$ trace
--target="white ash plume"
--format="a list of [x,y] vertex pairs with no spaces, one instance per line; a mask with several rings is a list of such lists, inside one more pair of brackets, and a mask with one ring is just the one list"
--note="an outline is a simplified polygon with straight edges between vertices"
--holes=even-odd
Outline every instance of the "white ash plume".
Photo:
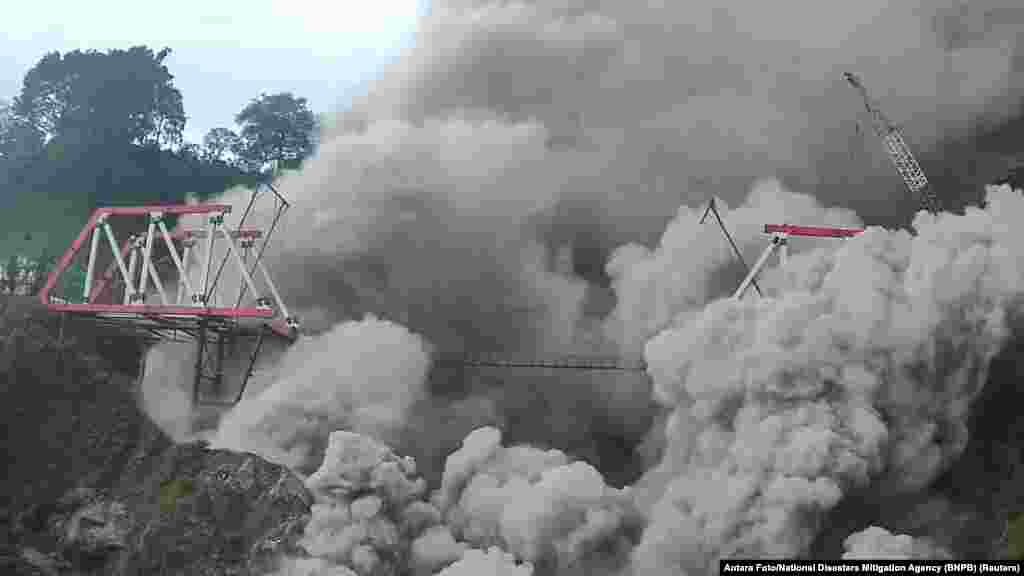
[[314,497],[311,518],[299,543],[311,558],[283,558],[278,574],[375,576],[387,574],[411,574],[415,576],[429,576],[435,574],[463,574],[469,569],[480,575],[532,574],[532,565],[517,563],[514,556],[495,547],[486,552],[469,548],[465,542],[457,542],[448,526],[443,523],[443,514],[434,504],[426,500],[426,483],[417,473],[415,460],[398,456],[388,447],[368,437],[344,431],[332,432],[322,465],[305,480]]
[[[1018,112],[1016,93],[1024,80],[1017,20],[1024,7],[1016,1],[965,4],[962,16],[954,0],[828,4],[803,0],[778,3],[658,2],[643,5],[599,0],[552,3],[493,0],[436,0],[408,54],[342,117],[301,172],[282,178],[280,189],[294,204],[267,259],[287,299],[314,333],[370,312],[419,334],[439,349],[558,354],[604,350],[607,343],[589,332],[613,304],[594,305],[609,279],[604,267],[614,247],[630,243],[652,247],[680,204],[699,206],[713,194],[735,205],[756,178],[773,176],[795,189],[814,190],[820,203],[855,208],[866,223],[904,221],[914,200],[904,200],[901,183],[865,128],[861,104],[840,77],[843,71],[859,72],[919,150],[997,123]],[[917,481],[957,451],[956,429],[929,431],[933,409],[916,412],[901,397],[882,400],[896,424],[887,427],[897,446],[924,445],[920,458],[861,455],[894,442],[847,436],[848,452],[873,463],[895,461]],[[707,273],[666,278],[687,288],[636,291],[621,302],[612,332],[621,348],[635,351],[654,330],[687,331],[676,307],[701,307]],[[659,383],[659,394],[676,412],[670,421],[665,469],[678,476],[692,453],[706,461],[718,434],[704,432],[708,446],[677,439],[687,425],[697,435],[716,420],[701,411],[710,401]],[[873,423],[868,409],[832,411],[825,405],[775,419],[782,431],[789,424]],[[264,400],[280,403],[279,426],[309,431],[302,443],[324,443],[331,426],[310,425],[305,409],[289,411],[287,393]],[[639,420],[644,416],[610,403],[594,411],[583,403],[573,416],[578,423]],[[834,264],[828,253],[796,261],[791,268],[827,277]],[[840,376],[870,389],[873,364]],[[624,251],[613,265],[625,295],[633,290],[621,272],[631,260]],[[669,304],[652,313],[630,303],[646,297],[663,298]],[[650,362],[657,378],[678,380],[667,360]],[[806,486],[821,507],[835,495],[826,485]],[[495,387],[516,393],[523,378],[496,378]],[[674,527],[692,541],[706,537],[690,523]],[[549,433],[549,445],[564,445],[560,430]],[[558,421],[547,405],[536,421]],[[942,403],[942,394],[928,392],[926,406]],[[224,199],[244,207],[243,194],[229,193]],[[768,413],[749,410],[750,427]],[[998,17],[973,15],[999,5]],[[707,315],[749,313],[716,308]],[[773,509],[790,510],[799,503],[783,502]],[[551,256],[570,252],[572,263]],[[250,223],[267,226],[265,213]],[[722,263],[728,251],[710,253]]]
[[952,559],[951,553],[928,540],[915,538],[908,535],[893,534],[881,527],[872,526],[864,530],[850,535],[844,542],[845,551],[841,558],[849,560],[871,560]]
[[460,560],[449,566],[437,574],[437,576],[530,576],[534,574],[533,567],[528,563],[519,563],[512,554],[507,553],[496,547],[492,547],[486,551],[473,549],[466,551]]
[[718,558],[732,555],[790,557],[802,553],[816,533],[823,512],[833,508],[846,490],[880,474],[896,489],[919,490],[958,455],[966,443],[965,414],[970,401],[984,382],[988,363],[1006,336],[1004,318],[1024,289],[1024,238],[1017,223],[1024,215],[1024,196],[1006,187],[989,189],[987,207],[969,209],[964,216],[918,214],[916,235],[873,228],[832,248],[795,256],[780,279],[779,296],[757,301],[718,300],[685,322],[665,330],[647,344],[646,355],[659,400],[674,409],[666,434],[674,475],[654,509],[650,525],[634,555],[634,569],[649,575],[707,572]]
[[345,429],[367,433],[383,440],[392,439],[401,431],[408,409],[424,395],[423,386],[430,363],[429,348],[420,337],[393,323],[370,317],[362,321],[343,323],[318,336],[305,338],[287,352],[272,384],[257,394],[246,398],[225,416],[211,442],[212,447],[251,452],[301,472],[318,465],[329,434],[334,430]]
[[[980,8],[916,0],[897,4],[877,0],[826,7],[806,0],[788,0],[779,6],[745,2],[725,7],[710,1],[637,5],[594,0],[563,3],[437,0],[421,23],[413,48],[324,133],[317,155],[278,184],[293,204],[266,259],[288,300],[314,333],[370,312],[407,326],[441,349],[560,354],[607,349],[591,330],[610,304],[600,304],[605,263],[614,247],[633,242],[652,245],[679,204],[697,205],[714,194],[734,203],[757,177],[774,176],[801,189],[814,189],[826,203],[856,207],[868,222],[907,215],[899,181],[876,147],[857,130],[861,106],[840,77],[846,69],[860,73],[919,148],[998,122],[1017,111],[1013,91],[1021,85],[1019,36],[1012,24],[1024,9],[1016,2],[991,2]],[[601,422],[615,405],[575,415],[580,422]],[[619,409],[619,422],[650,418],[629,408]],[[240,210],[248,196],[231,192],[224,197]],[[567,246],[572,265],[552,261]],[[270,217],[265,213],[249,223],[266,228]],[[570,440],[552,435],[551,444],[569,448]],[[638,353],[642,338],[624,343]],[[497,387],[515,389],[516,382],[499,381]],[[637,325],[659,329],[646,318]]]
[[870,220],[904,218],[911,207],[879,146],[871,139],[860,101],[840,77],[843,71],[860,72],[889,115],[901,123],[915,145],[925,152],[941,140],[959,138],[980,127],[993,126],[1018,112],[1017,96],[1024,83],[1019,26],[1024,20],[1024,7],[1010,0],[885,2],[877,0],[833,6],[805,0],[786,0],[780,3],[654,2],[640,5],[596,0],[555,3],[487,0],[437,0],[419,27],[414,47],[359,100],[340,125],[358,129],[395,118],[419,120],[466,115],[507,117],[512,123],[535,119],[552,131],[553,148],[577,147],[590,158],[589,180],[571,193],[578,209],[562,217],[560,225],[602,229],[603,250],[658,233],[681,200],[688,205],[715,193],[735,202],[754,178],[775,175],[798,189],[815,189],[827,203],[843,203]]
[[[682,313],[700,308],[709,301],[734,289],[741,276],[724,287],[715,275],[734,263],[735,255],[711,214],[702,225],[700,221],[705,208],[681,206],[653,250],[634,244],[623,245],[614,252],[607,266],[617,298],[616,307],[606,325],[609,336],[627,351],[633,352]],[[764,224],[807,223],[824,226],[861,227],[860,219],[849,210],[824,208],[811,196],[788,191],[777,180],[756,182],[744,203],[734,209],[721,200],[715,204],[726,226],[750,266],[767,244],[768,236],[763,233]],[[793,254],[836,242],[831,239],[797,238],[791,244]]]
[[278,567],[272,576],[357,576],[359,575],[344,566],[333,564],[326,560],[318,558],[286,558],[281,560]]
[[193,381],[193,373],[195,361],[195,344],[186,342],[161,342],[147,350],[144,358],[143,373],[140,377],[139,402],[141,407],[154,423],[175,442],[186,442],[195,438],[195,414],[193,410],[190,386]]
[[538,574],[585,574],[614,573],[621,568],[638,535],[642,520],[633,505],[628,492],[607,487],[599,472],[583,462],[571,462],[564,453],[554,450],[546,451],[527,446],[502,447],[500,430],[482,427],[467,436],[461,448],[448,457],[441,487],[433,499],[456,538],[479,548],[497,546],[535,567]]
[[311,555],[348,568],[360,576],[399,573],[411,564],[411,541],[424,530],[440,523],[440,513],[423,499],[426,489],[426,483],[417,476],[415,461],[408,457],[400,458],[387,447],[367,437],[344,431],[332,432],[322,465],[305,483],[315,497],[311,519],[305,529],[305,535],[300,544]]

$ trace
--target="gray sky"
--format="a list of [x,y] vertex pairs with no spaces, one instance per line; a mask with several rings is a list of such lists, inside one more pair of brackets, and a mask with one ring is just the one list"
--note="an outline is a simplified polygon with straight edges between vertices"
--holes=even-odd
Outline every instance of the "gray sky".
[[197,143],[208,129],[217,126],[233,126],[233,115],[261,92],[291,91],[307,98],[315,111],[324,112],[345,104],[382,65],[394,59],[411,40],[418,14],[424,12],[430,0],[180,0],[174,3],[155,4],[136,0],[100,0],[93,2],[54,0],[45,3],[25,2],[5,9],[0,35],[0,99],[9,100],[18,94],[24,73],[47,51],[124,48],[143,43],[155,49],[167,46],[174,50],[167,63],[183,96],[187,116],[186,138]]

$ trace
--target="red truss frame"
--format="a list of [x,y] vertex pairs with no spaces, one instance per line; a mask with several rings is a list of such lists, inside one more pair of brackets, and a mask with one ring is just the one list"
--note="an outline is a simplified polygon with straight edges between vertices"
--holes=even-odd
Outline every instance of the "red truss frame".
[[[241,399],[266,335],[292,341],[297,337],[298,321],[290,313],[261,258],[270,237],[288,203],[270,186],[277,200],[274,221],[268,232],[243,226],[260,190],[255,190],[237,229],[228,229],[223,222],[233,207],[223,204],[96,208],[80,233],[50,273],[38,298],[49,310],[65,317],[81,318],[131,334],[151,344],[164,340],[193,341],[197,346],[193,399],[198,404],[232,405]],[[225,350],[235,349],[239,340],[250,340],[248,366],[232,399],[223,399]],[[58,294],[58,286],[84,257],[85,278],[78,294]],[[118,241],[111,220],[147,219],[146,231]],[[165,216],[206,215],[204,230],[168,229]],[[218,281],[228,260],[234,260],[240,280],[235,288]],[[213,260],[217,243],[224,242],[224,259],[216,269]],[[214,399],[203,398],[203,386],[214,389]],[[97,275],[102,260],[108,260],[105,270]],[[263,240],[258,250],[254,250],[257,240]]]
[[[271,323],[277,331],[289,332],[296,325],[262,261],[257,258],[254,268],[262,273],[263,285],[273,298],[263,297],[249,269],[248,254],[255,240],[264,236],[262,230],[250,229],[228,230],[223,227],[224,216],[232,211],[228,204],[144,207],[108,207],[96,209],[86,225],[50,274],[39,296],[40,302],[52,311],[114,318],[122,322],[135,321],[144,326],[158,328],[163,325],[178,330],[203,318],[214,324],[223,324],[225,320],[254,319],[277,320]],[[215,278],[209,276],[216,240],[227,242],[227,257],[235,259],[244,284],[234,305],[210,305],[226,299]],[[54,288],[82,252],[90,238],[84,290],[79,303],[53,294]],[[141,217],[149,217],[148,229],[144,236],[134,235],[119,244],[109,220],[118,217]],[[164,215],[209,215],[206,230],[179,230],[171,233],[163,219]],[[199,285],[193,286],[186,271],[196,240],[203,240],[205,265]],[[99,278],[95,277],[100,245],[105,236],[112,256],[107,268]],[[160,277],[169,271],[178,273],[177,292],[173,297],[166,292],[167,280]],[[169,270],[154,259],[154,253],[162,247],[175,266]],[[122,302],[115,304],[112,289],[117,280],[124,289]],[[160,304],[147,303],[149,286],[156,289]],[[251,295],[255,305],[241,305],[246,291]],[[164,240],[164,247],[157,246],[159,240]]]

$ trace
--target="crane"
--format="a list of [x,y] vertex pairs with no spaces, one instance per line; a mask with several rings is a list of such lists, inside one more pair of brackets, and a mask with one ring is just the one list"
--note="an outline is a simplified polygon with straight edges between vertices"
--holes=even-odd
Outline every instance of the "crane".
[[857,89],[871,118],[872,127],[878,136],[882,139],[886,152],[893,163],[911,194],[920,199],[921,207],[934,214],[940,210],[939,202],[927,178],[903,137],[899,128],[884,115],[869,94],[860,78],[851,72],[843,72],[844,79]]

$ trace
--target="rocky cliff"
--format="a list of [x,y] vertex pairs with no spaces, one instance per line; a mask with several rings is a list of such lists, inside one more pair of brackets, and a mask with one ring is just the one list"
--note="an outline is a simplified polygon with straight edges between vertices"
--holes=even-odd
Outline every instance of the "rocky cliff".
[[256,574],[300,535],[311,503],[307,490],[291,472],[252,455],[210,450],[199,444],[174,445],[138,410],[133,370],[138,361],[131,342],[94,337],[80,330],[57,339],[58,325],[26,299],[14,298],[0,303],[5,313],[0,328],[0,387],[4,400],[0,405],[7,471],[0,483],[0,574]]

